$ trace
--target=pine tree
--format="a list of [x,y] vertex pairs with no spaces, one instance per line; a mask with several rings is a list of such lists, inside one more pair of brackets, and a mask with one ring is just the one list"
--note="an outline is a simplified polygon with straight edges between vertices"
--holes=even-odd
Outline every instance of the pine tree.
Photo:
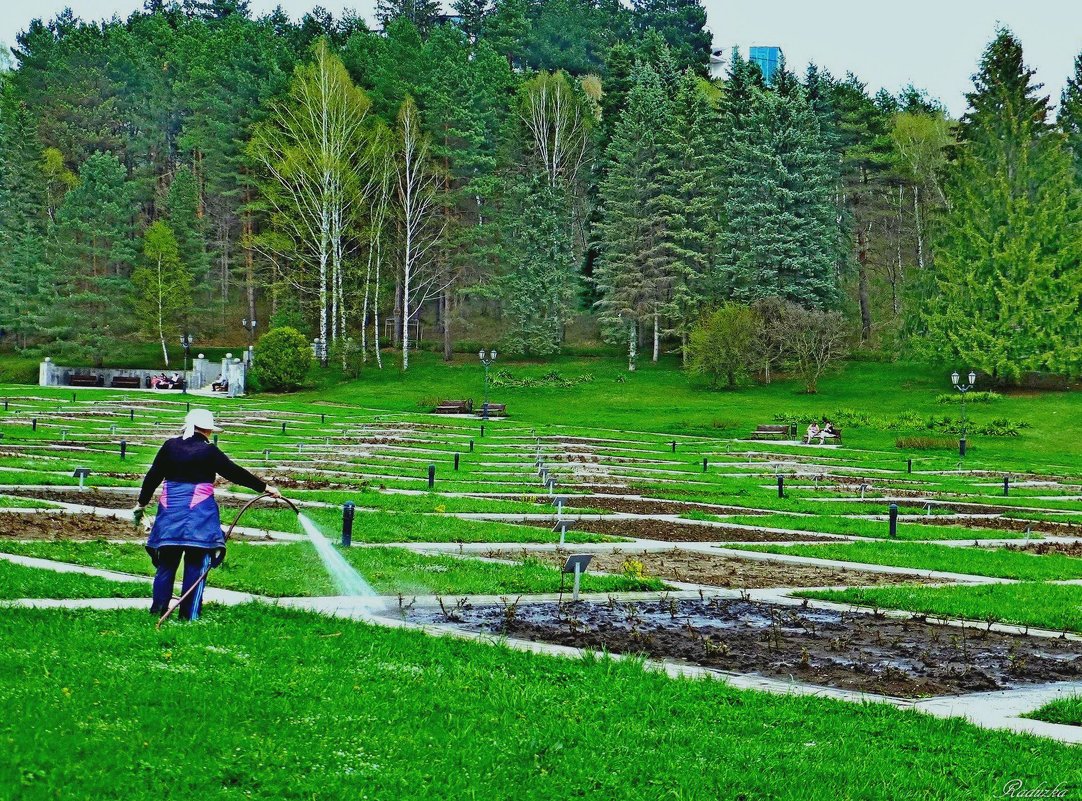
[[14,335],[17,344],[23,346],[41,329],[40,316],[55,295],[52,261],[46,258],[46,241],[49,228],[47,178],[37,169],[40,144],[30,114],[13,86],[5,81],[0,90],[0,251],[4,254],[0,277],[0,328]]
[[207,255],[203,220],[199,215],[200,199],[195,177],[189,168],[181,166],[176,171],[170,184],[166,199],[169,228],[176,241],[180,262],[186,271],[200,282],[209,281],[209,260]]
[[460,27],[471,43],[475,43],[482,37],[486,16],[492,12],[490,0],[453,0],[451,6],[461,18]]
[[672,160],[670,146],[673,127],[670,102],[663,91],[658,74],[647,65],[637,68],[636,78],[606,154],[609,170],[599,186],[600,220],[597,225],[597,261],[593,278],[602,296],[597,304],[605,336],[611,341],[628,341],[629,370],[635,367],[638,326],[651,323],[654,331],[653,356],[657,358],[662,313],[672,297],[675,255],[671,237],[675,200],[672,194]]
[[1082,262],[1077,233],[1082,222],[1082,208],[1070,156],[1059,135],[1049,131],[1047,98],[1039,96],[1040,85],[1032,82],[1033,71],[1024,64],[1020,42],[1008,31],[1001,29],[983,54],[964,121],[959,163],[948,180],[949,211],[944,217],[934,268],[935,290],[925,306],[925,352],[940,360],[955,359],[1000,379],[1017,380],[1025,371],[1048,370],[1076,376],[1082,372]]
[[728,133],[733,138],[723,160],[724,187],[719,262],[724,283],[733,299],[748,302],[774,295],[812,308],[832,305],[836,300],[833,247],[836,237],[835,209],[829,155],[821,138],[818,121],[800,90],[791,97],[760,91],[753,92],[749,110]]
[[705,76],[711,52],[712,35],[706,27],[707,13],[701,0],[633,0],[634,23],[637,29],[644,32],[652,30],[660,34],[672,52],[676,69],[680,71],[690,68],[700,75]]
[[439,0],[377,0],[375,13],[378,21],[385,29],[393,20],[404,19],[412,23],[418,30],[422,36],[427,36],[438,23],[441,13],[441,4]]

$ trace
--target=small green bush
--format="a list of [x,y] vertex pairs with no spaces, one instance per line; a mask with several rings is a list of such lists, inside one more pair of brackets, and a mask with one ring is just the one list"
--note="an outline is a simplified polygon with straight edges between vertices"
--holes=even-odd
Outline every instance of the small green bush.
[[255,352],[255,368],[254,373],[259,389],[266,391],[290,391],[300,387],[307,375],[312,363],[312,351],[307,338],[295,328],[286,326],[272,329],[259,340]]
[[[998,401],[1002,399],[1002,395],[993,391],[973,391],[966,393],[965,398],[966,402],[973,403],[988,403]],[[936,402],[940,404],[961,404],[963,396],[959,391],[954,393],[944,393],[937,395]]]
[[937,437],[901,437],[896,440],[896,447],[903,450],[929,450],[952,449],[957,447],[957,440]]

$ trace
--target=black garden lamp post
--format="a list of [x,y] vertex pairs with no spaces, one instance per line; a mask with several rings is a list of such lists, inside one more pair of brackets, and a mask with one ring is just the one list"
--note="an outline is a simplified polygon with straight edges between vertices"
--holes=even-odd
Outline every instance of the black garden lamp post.
[[182,393],[187,395],[187,380],[188,362],[191,348],[194,343],[194,339],[191,334],[186,332],[182,335],[180,340],[184,353],[184,370],[182,378]]
[[479,359],[484,369],[484,393],[482,411],[482,419],[488,420],[488,399],[489,377],[489,368],[495,361],[497,357],[497,352],[494,348],[487,352],[483,348],[479,352]]
[[242,327],[244,327],[248,335],[248,343],[250,347],[254,342],[254,333],[257,325],[257,321],[254,318],[250,320],[247,318],[242,318]]
[[975,371],[970,371],[967,376],[969,384],[960,383],[961,377],[957,370],[951,374],[952,385],[961,393],[961,434],[959,442],[959,454],[962,458],[966,455],[966,451],[967,429],[968,431],[965,402],[966,395],[975,385],[976,375]]

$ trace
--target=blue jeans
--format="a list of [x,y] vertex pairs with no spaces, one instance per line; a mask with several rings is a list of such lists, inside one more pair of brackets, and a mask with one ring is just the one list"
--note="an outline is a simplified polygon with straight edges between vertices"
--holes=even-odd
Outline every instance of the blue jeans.
[[[159,615],[164,614],[172,600],[174,582],[183,555],[184,561],[184,569],[182,585],[182,595],[187,592],[210,566],[213,552],[209,549],[175,546],[162,546],[150,551],[156,568],[156,572],[153,584],[153,596],[151,612]],[[197,620],[200,614],[205,580],[197,589],[189,595],[181,605],[179,611],[180,618],[186,620]]]

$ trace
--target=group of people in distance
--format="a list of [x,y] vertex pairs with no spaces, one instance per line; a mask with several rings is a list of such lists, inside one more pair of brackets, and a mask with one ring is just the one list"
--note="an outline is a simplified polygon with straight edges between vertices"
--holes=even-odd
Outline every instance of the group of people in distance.
[[812,444],[814,438],[818,437],[820,445],[824,444],[827,438],[837,437],[837,435],[832,423],[828,420],[824,420],[821,427],[817,421],[813,421],[808,427],[805,440],[808,445]]
[[150,388],[155,389],[178,389],[183,387],[183,379],[179,373],[174,372],[168,376],[164,373],[159,376],[153,376],[150,380]]

